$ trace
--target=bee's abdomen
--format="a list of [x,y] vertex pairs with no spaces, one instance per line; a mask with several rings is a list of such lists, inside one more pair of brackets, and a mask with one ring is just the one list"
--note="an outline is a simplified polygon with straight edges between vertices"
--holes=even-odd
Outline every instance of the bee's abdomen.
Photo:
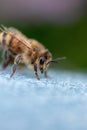
[[5,45],[6,43],[6,36],[7,34],[3,32],[1,32],[0,35],[0,44]]
[[10,35],[4,32],[1,32],[0,35],[0,44],[5,45],[9,45],[9,40],[10,42],[11,36]]
[[0,43],[5,46],[7,46],[7,47],[12,49],[14,51],[18,53],[23,50],[21,49],[24,48],[24,44],[23,46],[22,41],[21,43],[18,39],[11,35],[7,33],[3,32],[1,33],[0,34]]

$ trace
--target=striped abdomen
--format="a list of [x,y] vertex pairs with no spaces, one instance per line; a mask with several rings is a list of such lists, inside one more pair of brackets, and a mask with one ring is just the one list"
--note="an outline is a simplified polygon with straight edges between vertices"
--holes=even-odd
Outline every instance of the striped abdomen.
[[2,32],[0,34],[0,43],[2,46],[6,46],[14,51],[14,52],[19,53],[23,51],[26,46],[20,41],[16,38],[8,33]]

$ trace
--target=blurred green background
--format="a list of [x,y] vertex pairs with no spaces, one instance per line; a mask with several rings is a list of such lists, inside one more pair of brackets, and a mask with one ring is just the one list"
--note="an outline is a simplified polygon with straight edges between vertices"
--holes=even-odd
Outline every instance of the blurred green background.
[[[79,6],[76,7],[76,9],[73,5],[72,11],[70,14],[69,9],[66,11],[65,15],[61,13],[63,10],[61,4],[61,10],[55,11],[54,9],[54,12],[49,9],[48,12],[52,12],[47,14],[46,10],[44,13],[40,14],[40,12],[38,13],[37,7],[35,10],[36,5],[32,6],[30,13],[28,10],[24,10],[20,7],[18,8],[21,8],[20,13],[15,12],[13,7],[13,11],[11,6],[11,8],[8,7],[12,5],[7,4],[4,8],[4,5],[6,1],[4,0],[2,4],[3,9],[2,7],[1,9],[3,13],[1,13],[1,21],[0,23],[3,24],[8,27],[12,26],[18,29],[28,36],[30,38],[34,38],[41,42],[43,44],[52,52],[53,58],[65,56],[67,57],[66,61],[60,62],[62,63],[57,64],[58,67],[67,68],[65,69],[78,68],[87,69],[87,25],[86,2],[83,6],[83,4],[80,4],[80,5],[80,9]],[[37,12],[32,14],[32,10],[35,9],[34,11]],[[26,0],[25,3],[24,8],[28,1]],[[66,8],[69,7],[69,4],[67,4]],[[25,13],[27,15],[22,15],[22,13]],[[75,1],[69,0],[72,1],[76,5]],[[77,6],[80,3],[78,1]],[[50,8],[50,3],[48,7]],[[27,4],[26,8],[29,6]],[[29,16],[28,17],[28,12],[29,12]],[[59,2],[60,4],[60,0],[58,0]],[[16,0],[14,3],[16,4]],[[56,3],[54,5],[58,6],[56,4]],[[6,12],[7,10],[7,14],[6,16]],[[55,16],[54,18],[54,14],[56,14]],[[7,1],[11,2],[10,0]],[[42,2],[38,3],[41,4],[41,3]],[[40,7],[40,6],[41,5],[37,6]],[[59,5],[58,7],[56,7],[58,9]],[[32,1],[35,2],[34,0]],[[38,0],[36,1],[39,2]],[[44,5],[45,6],[46,2]],[[54,7],[55,9],[55,6],[53,6]],[[75,12],[77,11],[78,13]],[[71,13],[74,12],[73,14]],[[44,15],[44,20],[43,18]],[[46,18],[45,17],[46,14]],[[48,20],[47,18],[48,16]],[[70,16],[70,20],[69,18]]]

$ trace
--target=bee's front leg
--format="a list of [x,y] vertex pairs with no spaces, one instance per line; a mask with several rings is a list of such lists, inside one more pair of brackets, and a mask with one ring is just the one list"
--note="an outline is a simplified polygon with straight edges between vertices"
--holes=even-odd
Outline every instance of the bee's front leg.
[[40,80],[40,79],[37,72],[37,65],[38,64],[34,63],[34,73],[37,79]]
[[47,71],[45,69],[44,74],[45,78],[48,78]]
[[13,67],[12,65],[11,73],[10,77],[12,77],[14,74],[16,70],[17,66],[22,60],[22,55],[20,54],[16,56],[14,62]]

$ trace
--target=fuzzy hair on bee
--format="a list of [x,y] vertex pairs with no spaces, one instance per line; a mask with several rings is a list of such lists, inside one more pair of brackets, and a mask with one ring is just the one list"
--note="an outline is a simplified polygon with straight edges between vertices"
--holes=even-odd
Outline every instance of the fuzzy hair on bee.
[[3,50],[3,58],[2,69],[6,69],[6,67],[12,62],[10,61],[14,61],[14,63],[11,68],[11,73],[10,77],[12,77],[16,71],[18,65],[23,64],[25,64],[28,68],[32,67],[34,71],[34,73],[36,77],[38,80],[40,79],[38,75],[38,71],[39,69],[41,73],[45,75],[46,78],[47,76],[47,69],[50,63],[53,62],[55,63],[59,61],[60,60],[62,60],[66,58],[64,57],[53,59],[52,60],[52,55],[50,51],[44,47],[45,46],[41,44],[41,43],[34,39],[31,39],[27,37],[18,30],[18,29],[11,27],[8,28],[2,25],[0,28],[0,49]]

